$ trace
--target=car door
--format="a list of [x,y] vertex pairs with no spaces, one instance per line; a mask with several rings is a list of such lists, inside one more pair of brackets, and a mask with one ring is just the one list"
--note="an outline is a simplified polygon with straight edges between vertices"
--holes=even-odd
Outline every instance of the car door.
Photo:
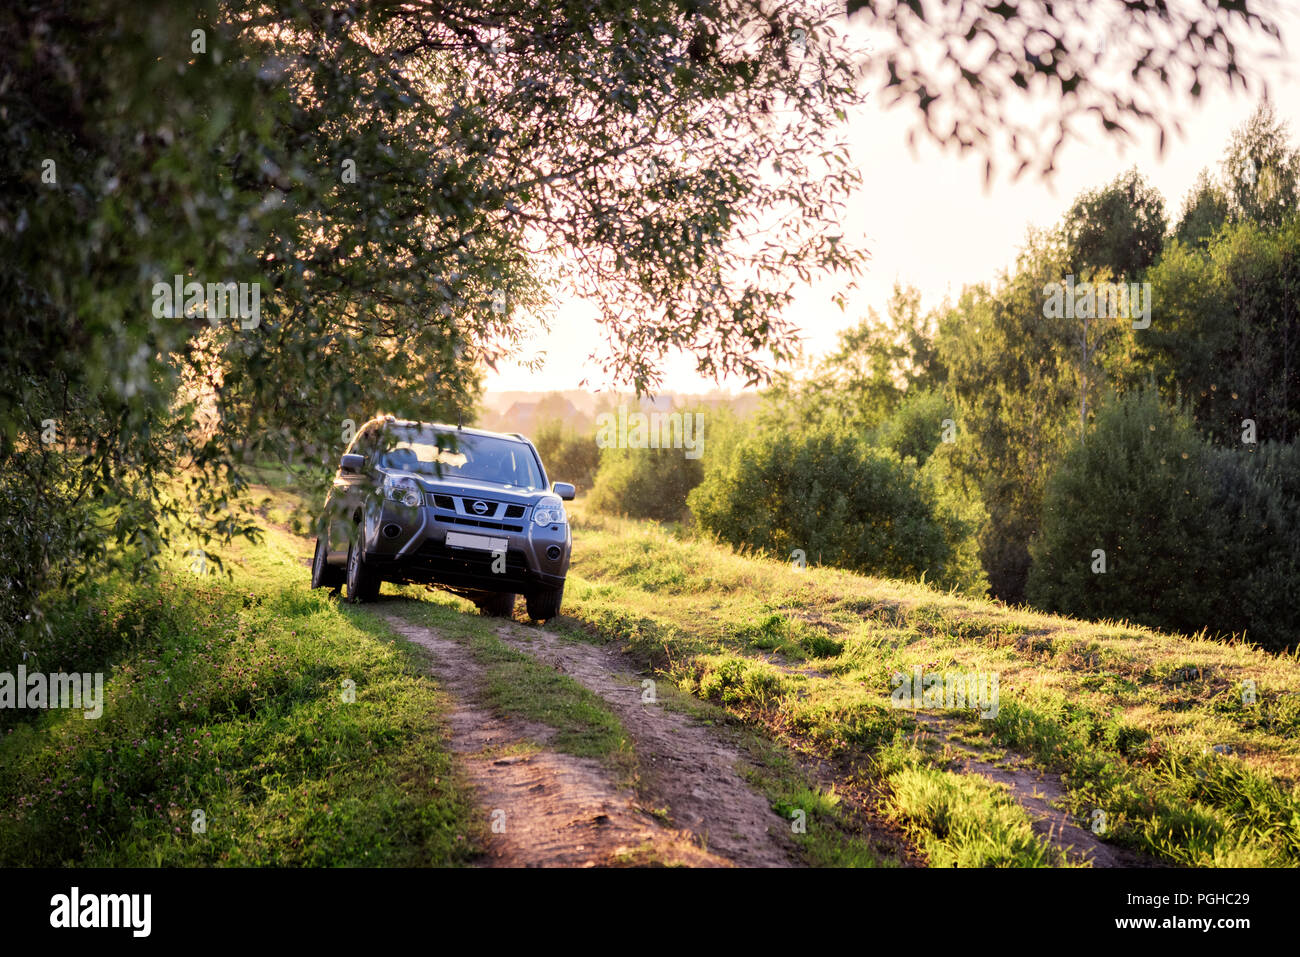
[[330,541],[331,560],[344,560],[355,533],[358,519],[364,512],[366,502],[373,490],[373,465],[382,430],[380,423],[368,423],[356,435],[344,454],[364,455],[365,462],[362,468],[353,473],[343,471],[341,467],[336,472],[329,497]]

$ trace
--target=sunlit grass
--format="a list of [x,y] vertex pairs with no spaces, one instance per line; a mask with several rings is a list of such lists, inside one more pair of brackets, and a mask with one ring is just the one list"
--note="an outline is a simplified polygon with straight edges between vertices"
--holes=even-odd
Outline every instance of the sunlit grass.
[[[772,736],[830,759],[870,757],[912,725],[907,712],[890,707],[891,675],[914,669],[999,674],[1000,710],[992,720],[979,720],[973,711],[955,712],[968,739],[1013,749],[1038,765],[1063,774],[1075,816],[1083,822],[1095,808],[1106,811],[1109,839],[1175,863],[1208,866],[1251,863],[1288,867],[1300,861],[1300,660],[1249,646],[1157,632],[1122,622],[1083,622],[944,593],[913,583],[877,580],[829,568],[797,568],[654,525],[590,514],[575,508],[574,561],[561,629],[589,641],[621,640],[636,658]],[[932,854],[965,862],[980,855],[922,840]],[[908,777],[910,802],[930,777]],[[937,817],[909,812],[904,817],[913,828]],[[963,795],[931,782],[927,794]]]
[[194,576],[185,560],[166,562],[159,576],[135,583],[119,577],[77,600],[69,597],[50,612],[56,634],[82,635],[86,661],[64,661],[62,667],[105,671],[106,702],[102,719],[85,721],[79,712],[50,712],[12,724],[0,742],[0,862],[9,865],[169,866],[176,865],[448,865],[468,862],[479,848],[483,827],[447,750],[446,701],[407,644],[351,614],[324,593],[310,591],[296,540],[271,537],[263,547],[240,549],[227,564],[232,576]]

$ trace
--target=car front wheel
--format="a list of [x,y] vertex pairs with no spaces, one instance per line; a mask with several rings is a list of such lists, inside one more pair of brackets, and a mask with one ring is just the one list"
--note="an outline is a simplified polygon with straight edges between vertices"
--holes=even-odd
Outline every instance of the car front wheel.
[[375,601],[379,594],[381,580],[378,574],[365,562],[360,533],[349,547],[346,577],[348,601],[354,603]]
[[529,618],[543,622],[549,621],[559,614],[562,601],[564,585],[553,588],[539,588],[526,594],[526,605]]

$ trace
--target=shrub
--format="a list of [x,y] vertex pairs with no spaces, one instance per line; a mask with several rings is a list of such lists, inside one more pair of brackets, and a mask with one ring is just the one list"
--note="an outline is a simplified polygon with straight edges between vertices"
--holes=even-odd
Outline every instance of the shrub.
[[923,466],[941,442],[944,420],[954,417],[950,405],[940,392],[929,389],[918,389],[907,392],[900,404],[876,431],[875,443],[894,452],[901,458],[910,458]]
[[925,574],[944,586],[954,585],[950,536],[954,533],[937,514],[935,496],[914,465],[844,429],[823,424],[806,430],[764,429],[740,441],[729,458],[712,464],[702,484],[691,495],[688,502],[700,526],[736,547],[749,546],[785,559],[798,549],[810,560],[879,576],[917,578]]
[[600,462],[600,451],[592,435],[579,433],[555,418],[543,424],[532,438],[551,480],[573,483],[580,492],[591,491]]
[[965,594],[984,597],[989,589],[989,580],[983,564],[980,537],[989,528],[989,517],[977,483],[957,463],[969,444],[969,437],[950,443],[939,443],[924,462],[920,475],[925,484],[933,512],[944,531],[948,554],[941,568],[932,577],[948,587],[954,587]]
[[1219,580],[1220,599],[1218,606],[1230,630],[1245,630],[1249,639],[1274,651],[1300,642],[1300,607],[1294,599],[1300,588],[1300,444],[1267,442],[1255,447],[1207,449],[1211,476],[1215,485],[1214,521],[1205,528],[1216,540],[1207,547],[1223,548],[1229,568],[1227,578]]
[[1101,410],[1090,436],[1072,446],[1047,484],[1040,532],[1030,545],[1032,559],[1027,596],[1043,608],[1089,618],[1120,617],[1159,627],[1193,631],[1211,619],[1221,564],[1217,556],[1205,552],[1202,530],[1214,493],[1202,449],[1188,416],[1167,407],[1155,394],[1143,393],[1124,398]]
[[687,515],[687,496],[703,477],[703,469],[699,459],[686,458],[682,449],[667,448],[623,449],[609,447],[601,450],[600,465],[589,501],[594,509],[610,514],[667,521],[680,521]]
[[[1274,650],[1295,642],[1300,632],[1300,615],[1291,599],[1300,585],[1300,452],[1295,445],[1265,443],[1257,448],[1212,448],[1197,438],[1189,417],[1164,405],[1154,394],[1137,394],[1103,408],[1087,441],[1075,444],[1047,485],[1041,533],[1031,545],[1030,600],[1044,609],[1091,618],[1126,618],[1156,627],[1193,633],[1204,628],[1218,634],[1246,631],[1249,638]],[[1105,551],[1105,574],[1093,572],[1094,548]]]

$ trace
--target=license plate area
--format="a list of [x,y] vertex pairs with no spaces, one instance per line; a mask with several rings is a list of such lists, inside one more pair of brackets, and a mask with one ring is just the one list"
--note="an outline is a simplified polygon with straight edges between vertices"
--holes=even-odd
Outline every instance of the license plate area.
[[449,531],[446,536],[446,546],[453,548],[462,548],[485,552],[502,553],[507,552],[508,539]]

